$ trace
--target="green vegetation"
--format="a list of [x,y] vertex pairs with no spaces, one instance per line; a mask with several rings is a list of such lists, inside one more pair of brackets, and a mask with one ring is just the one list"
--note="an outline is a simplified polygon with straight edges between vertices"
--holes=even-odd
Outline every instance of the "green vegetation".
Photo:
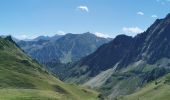
[[169,92],[170,88],[170,74],[167,75],[155,81],[153,81],[149,83],[139,91],[133,94],[125,96],[126,97],[121,97],[117,100],[169,100],[170,98],[170,90]]
[[166,75],[170,70],[165,66],[169,65],[169,61],[170,62],[168,59],[162,59],[152,65],[145,63],[147,62],[143,62],[137,63],[139,62],[129,65],[128,67],[113,73],[102,86],[95,88],[97,90],[105,96],[108,96],[109,99],[113,99],[120,96],[125,95],[129,95],[133,93],[134,93],[142,88],[147,84],[157,79]]
[[10,36],[6,38],[0,38],[0,100],[98,100],[98,96],[99,94],[93,91],[80,87],[76,86],[72,84],[65,84],[56,78],[51,74],[43,67],[29,57],[21,50],[17,46],[12,40]]

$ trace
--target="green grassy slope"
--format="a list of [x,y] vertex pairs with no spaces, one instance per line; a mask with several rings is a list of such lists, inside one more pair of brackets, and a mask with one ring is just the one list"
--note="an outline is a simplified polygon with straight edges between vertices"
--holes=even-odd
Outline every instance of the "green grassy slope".
[[34,60],[33,60],[29,57],[21,50],[15,45],[11,39],[11,37],[6,37],[8,38],[0,38],[0,100],[97,100],[98,95],[99,94],[92,91],[79,87],[69,84],[65,84],[56,78],[54,77],[48,72],[40,65]]
[[121,97],[117,100],[170,100],[170,90],[169,92],[170,88],[170,74],[169,74],[165,76],[156,81],[154,81],[148,84],[143,88],[139,91],[133,94],[125,96],[126,97]]

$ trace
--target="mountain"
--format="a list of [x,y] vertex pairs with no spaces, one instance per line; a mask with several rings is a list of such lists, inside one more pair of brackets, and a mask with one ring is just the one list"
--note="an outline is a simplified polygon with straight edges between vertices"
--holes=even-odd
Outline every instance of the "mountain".
[[[16,42],[19,42],[20,40],[14,37],[12,37],[12,40]],[[7,37],[7,35],[0,35],[1,38],[3,38]]]
[[[12,37],[12,40],[16,42],[19,42],[20,40],[14,37]],[[1,37],[3,37],[2,35]],[[6,37],[6,36],[5,35],[5,37]]]
[[59,35],[57,34],[51,37],[47,36],[38,36],[37,38],[30,40],[32,41],[36,41],[45,40],[54,41],[62,37],[64,35]]
[[164,19],[158,19],[144,32],[133,37],[128,36],[124,35],[119,35],[112,41],[99,47],[95,52],[68,66],[62,72],[61,79],[67,82],[82,84],[89,87],[93,88],[101,92],[108,97],[109,100],[111,100],[121,95],[125,95],[133,93],[141,88],[146,84],[167,74],[170,70],[170,15],[169,13]]
[[101,45],[110,41],[111,39],[102,38],[88,32],[87,33],[81,34],[72,34],[70,33],[63,36],[59,36],[57,35],[48,39],[49,40],[43,39],[43,40],[41,39],[37,41],[21,41],[17,43],[24,51],[32,57],[37,60],[41,63],[47,65],[47,66],[52,65],[53,61],[64,63],[66,63],[79,60],[81,58],[88,55],[93,52]]
[[130,95],[129,95],[122,97],[117,98],[117,100],[169,100],[170,96],[169,94],[170,94],[169,90],[170,88],[170,74],[169,74],[165,76],[160,79],[157,80],[149,83],[139,91],[137,91],[137,92]]
[[34,41],[45,40],[49,40],[51,38],[48,36],[38,36],[38,37],[30,41]]
[[3,100],[97,100],[102,97],[101,96],[93,91],[71,84],[66,84],[59,80],[46,70],[44,67],[37,63],[37,61],[32,59],[24,53],[12,39],[9,35],[8,37],[4,38],[0,37],[0,99]]

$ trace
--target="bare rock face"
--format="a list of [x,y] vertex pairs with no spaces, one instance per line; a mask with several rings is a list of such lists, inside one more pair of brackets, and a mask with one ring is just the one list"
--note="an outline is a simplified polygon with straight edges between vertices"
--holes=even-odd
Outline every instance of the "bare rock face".
[[[95,35],[91,33],[87,32],[88,33],[80,34],[73,34],[69,33],[65,35],[56,35],[52,37],[49,37],[41,36],[33,40],[27,41],[20,41],[16,43],[28,54],[33,58],[39,61],[39,62],[48,66],[57,62],[64,63],[68,63],[74,61],[76,61],[82,58],[83,57],[88,55],[95,51],[97,48],[103,44],[108,42],[112,40],[109,38],[104,38],[98,37]],[[54,62],[55,60],[56,62]]]
[[[104,79],[104,82],[101,82],[100,87],[96,86],[95,88],[103,93],[103,94],[113,96],[114,93],[114,97],[120,95],[124,95],[132,93],[141,87],[146,83],[150,81],[154,80],[164,75],[169,72],[170,66],[169,62],[170,56],[170,13],[163,19],[158,19],[144,32],[135,36],[136,37],[131,37],[124,35],[120,35],[118,36],[110,42],[101,46],[93,53],[68,67],[69,72],[66,74],[62,77],[65,81],[83,84],[90,84],[93,88],[95,82],[99,82]],[[117,66],[115,70],[110,74],[110,69],[114,68],[114,66]],[[103,78],[99,78],[100,75]],[[95,83],[98,84],[100,83]]]

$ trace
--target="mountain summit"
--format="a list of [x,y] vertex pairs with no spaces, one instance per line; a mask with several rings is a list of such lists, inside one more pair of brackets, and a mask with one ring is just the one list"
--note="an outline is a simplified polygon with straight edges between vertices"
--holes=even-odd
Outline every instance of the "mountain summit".
[[131,37],[124,35],[119,35],[112,41],[99,47],[95,52],[83,58],[69,67],[69,73],[68,73],[62,77],[64,81],[77,83],[94,88],[102,92],[103,94],[108,95],[109,98],[113,98],[119,95],[123,95],[132,93],[141,87],[145,84],[162,76],[169,72],[170,64],[170,13],[163,19],[158,19],[144,32],[135,36],[136,37]]
[[88,33],[80,34],[75,34],[69,33],[65,35],[61,36],[56,35],[58,36],[51,37],[47,39],[40,39],[36,41],[21,41],[16,43],[28,54],[35,59],[39,61],[39,62],[48,66],[49,64],[51,65],[54,61],[57,62],[62,63],[66,63],[79,60],[81,58],[88,55],[93,52],[100,46],[105,43],[109,42],[112,39],[106,38],[108,39],[99,37],[91,33],[87,32]]
[[91,99],[94,100],[98,100],[98,93],[96,93],[92,91],[72,85],[69,85],[64,83],[55,77],[36,61],[27,56],[15,43],[9,35],[8,37],[4,38],[0,38],[0,99],[3,100],[12,100],[10,99],[17,100],[70,100],[68,99],[77,100],[82,100],[82,98],[85,100]]

